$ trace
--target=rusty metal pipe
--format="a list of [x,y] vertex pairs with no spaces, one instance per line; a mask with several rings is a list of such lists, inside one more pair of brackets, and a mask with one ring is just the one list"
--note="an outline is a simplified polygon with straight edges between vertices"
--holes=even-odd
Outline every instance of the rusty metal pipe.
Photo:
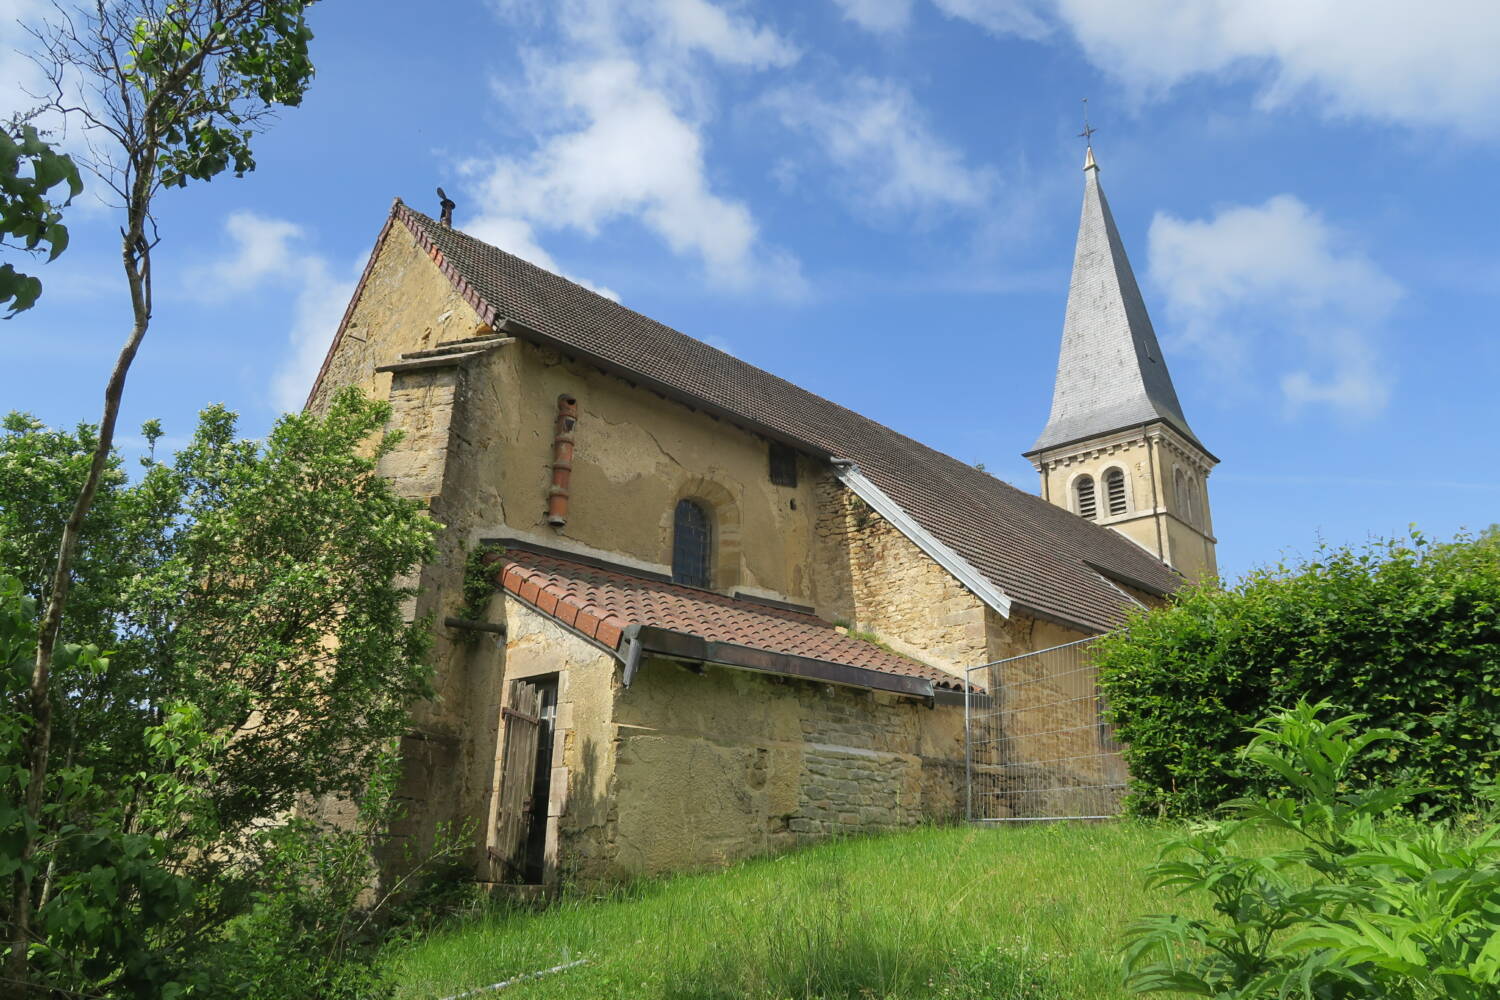
[[566,524],[569,510],[569,489],[574,449],[574,431],[577,421],[577,399],[566,393],[558,396],[558,411],[554,431],[554,448],[552,468],[552,481],[548,491],[547,510],[547,522],[554,527],[560,527]]

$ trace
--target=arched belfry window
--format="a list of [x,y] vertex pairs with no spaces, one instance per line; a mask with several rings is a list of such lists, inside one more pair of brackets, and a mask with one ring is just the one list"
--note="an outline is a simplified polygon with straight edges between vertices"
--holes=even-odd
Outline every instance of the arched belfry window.
[[711,564],[712,536],[712,524],[707,510],[696,501],[684,498],[677,503],[674,516],[672,563],[672,582],[709,589],[712,584]]
[[1094,479],[1091,475],[1079,476],[1074,485],[1076,508],[1076,512],[1085,519],[1095,520],[1097,516],[1097,503]]
[[1187,477],[1183,469],[1179,466],[1175,469],[1174,478],[1174,488],[1175,506],[1181,517],[1190,523],[1192,519]]
[[1112,516],[1124,515],[1128,510],[1128,502],[1125,475],[1122,469],[1115,468],[1108,471],[1104,477],[1104,481],[1108,514]]
[[1201,528],[1205,526],[1206,520],[1202,504],[1198,482],[1195,477],[1189,484],[1189,519],[1193,525]]

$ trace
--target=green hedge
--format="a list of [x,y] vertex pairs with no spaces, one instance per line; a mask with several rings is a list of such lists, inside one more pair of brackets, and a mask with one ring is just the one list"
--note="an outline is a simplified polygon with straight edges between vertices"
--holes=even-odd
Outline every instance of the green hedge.
[[1463,807],[1479,787],[1493,783],[1500,760],[1500,529],[1494,526],[1477,537],[1436,545],[1420,536],[1355,548],[1323,549],[1313,561],[1254,572],[1229,589],[1201,586],[1184,590],[1170,606],[1137,616],[1127,628],[1102,640],[1099,650],[1102,685],[1132,773],[1131,809],[1147,815],[1199,815],[1238,795],[1271,793],[1262,774],[1248,770],[1237,752],[1247,741],[1246,730],[1258,720],[1305,697],[1367,715],[1370,726],[1394,729],[1409,739],[1356,777],[1391,784],[1401,772],[1430,789],[1419,802],[1446,812]]

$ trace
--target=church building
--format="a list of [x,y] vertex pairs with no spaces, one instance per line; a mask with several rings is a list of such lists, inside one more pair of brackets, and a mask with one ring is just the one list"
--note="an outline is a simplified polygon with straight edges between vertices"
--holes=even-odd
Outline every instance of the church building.
[[[388,401],[403,439],[378,470],[404,495],[424,500],[444,527],[411,612],[435,622],[436,698],[419,706],[402,748],[407,819],[400,834],[422,842],[441,821],[473,830],[472,864],[481,881],[550,883],[564,877],[604,879],[717,864],[831,835],[894,828],[963,815],[965,668],[1101,634],[1215,567],[1205,480],[1215,460],[1188,427],[1089,155],[1078,244],[1051,417],[1028,455],[1041,473],[1041,496],[1032,495],[396,201],[307,401],[313,411],[348,384]],[[483,607],[464,596],[477,580],[491,590]]]

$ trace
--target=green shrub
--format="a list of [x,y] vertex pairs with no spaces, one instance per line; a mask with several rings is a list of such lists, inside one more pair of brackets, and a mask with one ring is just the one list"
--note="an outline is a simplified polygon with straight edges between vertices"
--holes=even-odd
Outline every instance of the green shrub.
[[1417,804],[1447,812],[1464,807],[1477,787],[1494,781],[1500,732],[1500,531],[1493,527],[1478,537],[1434,545],[1420,536],[1357,548],[1326,549],[1308,564],[1257,571],[1227,590],[1208,585],[1186,589],[1170,606],[1143,614],[1099,644],[1101,680],[1132,773],[1131,807],[1140,814],[1200,815],[1234,796],[1274,792],[1279,779],[1247,768],[1239,754],[1247,728],[1274,709],[1302,698],[1330,701],[1406,738],[1382,757],[1364,760],[1360,779],[1388,783],[1408,769],[1426,789]]
[[[1287,797],[1241,799],[1231,804],[1232,821],[1197,826],[1188,836],[1168,844],[1149,874],[1153,884],[1212,898],[1212,919],[1167,915],[1145,918],[1129,932],[1125,954],[1128,985],[1138,992],[1167,992],[1244,1000],[1296,997],[1323,1000],[1448,998],[1471,1000],[1500,996],[1500,825],[1467,835],[1443,823],[1422,825],[1397,811],[1417,790],[1413,786],[1351,786],[1362,765],[1385,756],[1382,744],[1402,742],[1398,733],[1375,728],[1358,734],[1353,715],[1325,721],[1326,703],[1310,706],[1304,701],[1254,730],[1255,737],[1241,755],[1245,764],[1285,783],[1292,791]],[[1267,853],[1240,851],[1238,835],[1255,828],[1272,830],[1289,841],[1286,849]]]

